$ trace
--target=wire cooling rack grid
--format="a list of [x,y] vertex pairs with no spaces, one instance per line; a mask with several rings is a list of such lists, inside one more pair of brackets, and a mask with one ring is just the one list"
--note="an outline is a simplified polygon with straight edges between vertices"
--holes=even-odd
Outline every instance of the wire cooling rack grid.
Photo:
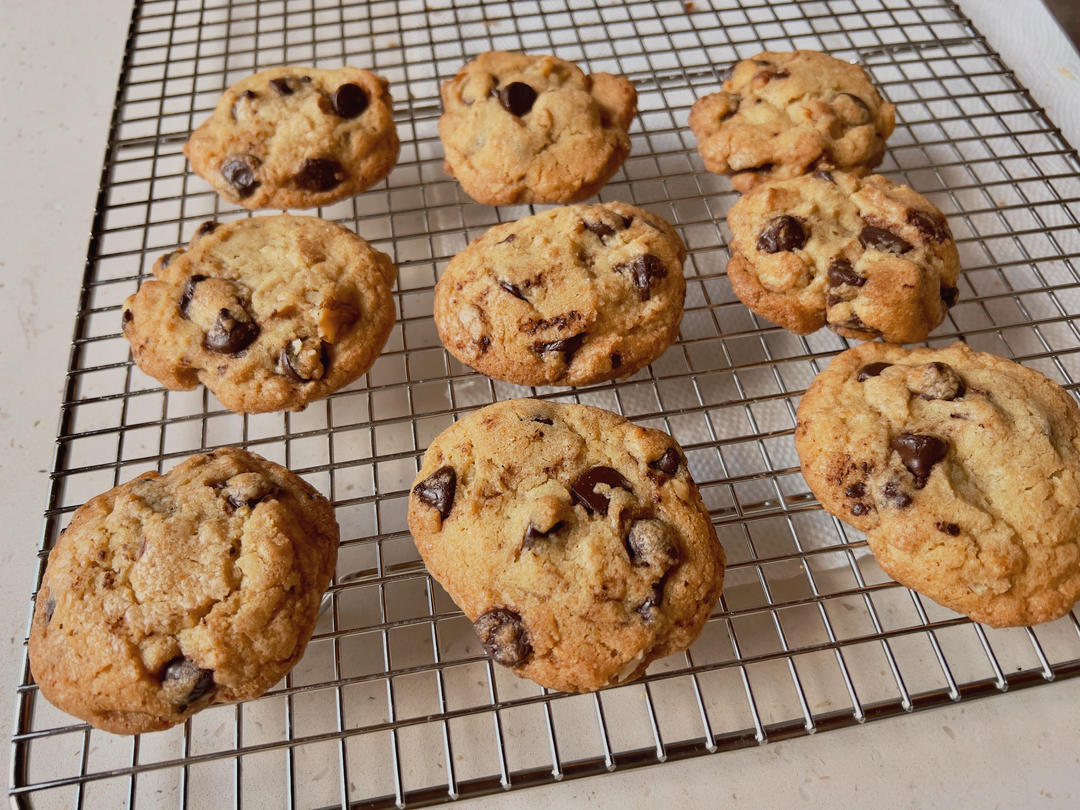
[[[19,687],[11,788],[17,804],[41,807],[418,805],[752,745],[1080,674],[1080,626],[1075,615],[1032,629],[994,630],[975,625],[889,581],[868,554],[862,536],[820,510],[799,474],[791,436],[799,394],[845,341],[826,331],[801,339],[756,318],[734,298],[723,271],[727,256],[724,216],[735,196],[726,180],[704,172],[685,122],[694,99],[718,88],[721,68],[761,49],[817,48],[863,63],[899,113],[882,171],[917,188],[948,214],[962,255],[961,300],[930,342],[941,346],[962,334],[974,348],[1015,358],[1074,388],[1080,376],[1079,167],[1076,154],[956,6],[938,0],[637,2],[389,3],[145,0],[134,7],[81,293],[42,542],[47,550],[75,508],[91,496],[148,469],[165,469],[202,448],[239,443],[293,468],[334,499],[343,537],[337,576],[309,651],[283,683],[258,701],[211,708],[171,731],[127,739],[92,730],[39,699],[26,666]],[[692,650],[656,663],[643,681],[585,697],[551,693],[490,664],[461,614],[420,564],[404,523],[408,488],[426,444],[458,416],[488,402],[523,394],[600,405],[670,432],[681,442],[731,561],[723,600]],[[132,366],[118,312],[159,254],[185,242],[202,220],[241,216],[187,170],[180,146],[227,86],[251,71],[283,62],[372,67],[391,80],[402,155],[388,182],[319,213],[348,225],[397,259],[399,322],[368,377],[299,414],[233,415],[205,392],[169,393]],[[472,203],[441,170],[438,85],[470,56],[495,48],[548,52],[633,79],[641,98],[631,157],[600,196],[641,204],[677,224],[689,246],[687,307],[679,342],[650,367],[625,381],[572,390],[520,388],[479,377],[443,352],[430,317],[434,279],[451,256],[493,223],[530,214],[528,207],[489,208]]]

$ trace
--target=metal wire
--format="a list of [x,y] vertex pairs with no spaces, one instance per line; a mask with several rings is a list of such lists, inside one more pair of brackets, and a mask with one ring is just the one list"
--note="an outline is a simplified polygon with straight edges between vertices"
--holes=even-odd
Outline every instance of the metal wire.
[[[899,111],[883,172],[912,185],[949,214],[964,266],[960,301],[928,343],[964,338],[975,348],[1015,358],[1075,389],[1080,371],[1080,227],[1080,163],[1074,150],[955,5],[940,0],[635,2],[404,2],[144,0],[132,14],[79,301],[38,568],[71,512],[92,495],[148,469],[160,470],[201,449],[237,443],[288,465],[333,498],[343,533],[338,573],[307,655],[281,684],[258,701],[207,709],[179,729],[128,739],[93,731],[40,700],[26,664],[23,668],[12,752],[11,793],[24,806],[253,806],[285,796],[289,807],[422,805],[759,744],[1080,675],[1080,624],[1075,613],[1047,626],[1003,631],[980,627],[896,585],[879,570],[859,533],[821,511],[800,476],[791,438],[798,398],[818,370],[847,342],[828,332],[799,338],[756,318],[733,296],[723,270],[728,254],[724,216],[735,197],[726,180],[704,172],[685,124],[691,103],[718,88],[721,68],[762,49],[816,48],[862,63]],[[425,572],[404,525],[407,490],[427,443],[460,414],[517,394],[596,404],[669,431],[682,443],[730,560],[725,594],[693,649],[656,663],[644,681],[584,697],[549,692],[491,666],[461,613]],[[398,325],[367,378],[298,414],[231,415],[204,391],[168,393],[134,367],[119,328],[119,304],[137,288],[156,256],[186,241],[202,220],[241,216],[188,171],[179,147],[227,86],[251,71],[281,63],[368,66],[391,80],[402,158],[386,183],[318,213],[347,225],[398,259]],[[438,84],[476,53],[498,48],[558,53],[590,70],[622,73],[635,81],[640,105],[631,158],[599,196],[645,206],[676,224],[689,245],[687,308],[679,342],[649,368],[624,381],[576,389],[528,389],[487,380],[445,354],[430,318],[433,282],[450,257],[490,225],[529,214],[529,207],[490,208],[472,203],[441,169]]]

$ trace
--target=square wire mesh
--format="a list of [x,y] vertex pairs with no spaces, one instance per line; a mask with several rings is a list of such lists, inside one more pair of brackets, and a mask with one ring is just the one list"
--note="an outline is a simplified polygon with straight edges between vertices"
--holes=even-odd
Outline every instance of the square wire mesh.
[[[112,806],[299,806],[424,804],[742,747],[1080,674],[1080,621],[1073,615],[1033,629],[992,630],[975,624],[893,583],[877,567],[860,534],[820,510],[800,475],[791,437],[799,395],[846,341],[826,331],[800,338],[755,317],[734,297],[726,278],[728,181],[704,171],[685,122],[694,99],[718,88],[721,68],[761,50],[820,49],[863,64],[899,113],[882,171],[918,189],[949,215],[962,257],[961,300],[928,343],[943,346],[962,334],[973,347],[1022,361],[1074,390],[1080,377],[1079,166],[1076,154],[956,6],[943,0],[635,2],[403,2],[144,0],[134,5],[76,322],[39,566],[72,511],[91,496],[148,469],[161,470],[204,448],[237,443],[287,465],[332,497],[343,532],[338,571],[308,653],[284,681],[260,700],[208,709],[171,731],[127,739],[92,730],[40,700],[24,665],[12,752],[12,794],[20,806]],[[461,413],[520,394],[599,405],[672,433],[684,447],[730,561],[724,597],[691,651],[654,663],[644,681],[586,696],[553,693],[491,666],[461,613],[424,571],[405,526],[407,490],[427,443]],[[241,416],[227,412],[203,390],[168,393],[134,367],[119,328],[119,306],[147,274],[155,257],[186,241],[202,220],[242,217],[188,171],[180,147],[226,87],[250,72],[283,62],[370,67],[390,79],[402,156],[387,182],[318,213],[347,225],[398,260],[398,324],[369,375],[302,413]],[[473,204],[441,169],[438,86],[468,58],[491,48],[553,52],[590,70],[626,74],[640,92],[632,155],[599,197],[642,205],[676,224],[688,245],[686,312],[679,341],[653,365],[624,381],[570,390],[520,388],[478,376],[442,350],[431,317],[433,283],[450,258],[490,225],[532,213],[528,206],[494,208]]]

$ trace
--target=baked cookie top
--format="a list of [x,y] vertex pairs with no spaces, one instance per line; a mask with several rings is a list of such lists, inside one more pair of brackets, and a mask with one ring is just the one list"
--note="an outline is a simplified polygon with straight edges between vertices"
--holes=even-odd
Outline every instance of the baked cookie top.
[[681,239],[666,220],[624,202],[559,207],[490,229],[453,258],[435,288],[434,313],[439,335],[450,354],[487,376],[524,385],[582,385],[631,374],[654,360],[676,339],[682,316],[685,287],[682,266],[686,251]]
[[806,335],[826,325],[844,337],[866,340],[880,336],[894,344],[921,341],[944,320],[947,309],[957,301],[958,252],[945,218],[933,204],[912,189],[878,175],[862,178],[839,172],[817,171],[812,175],[762,184],[739,199],[728,213],[732,253],[726,272],[735,292],[751,310],[793,332]]
[[331,70],[297,66],[285,66],[266,69],[241,80],[226,90],[210,117],[193,132],[183,149],[194,171],[210,183],[223,199],[249,209],[270,208],[308,208],[325,205],[361,192],[385,177],[397,161],[399,144],[386,80],[368,71],[348,66]]
[[254,454],[235,448],[225,448],[190,458],[163,476],[150,472],[98,496],[78,509],[52,550],[36,602],[29,643],[30,667],[43,695],[57,707],[109,732],[132,734],[168,728],[211,704],[255,698],[276,683],[300,658],[315,626],[321,597],[334,571],[339,537],[332,506],[315,489],[289,471]]
[[960,342],[939,350],[866,343],[842,353],[816,379],[800,402],[795,440],[806,482],[828,511],[866,533],[869,545],[882,568],[899,582],[972,619],[995,626],[1024,625],[1052,620],[1067,613],[1080,596],[1080,411],[1070,394],[1041,374],[1004,359],[973,351]]
[[555,57],[496,51],[484,53],[467,63],[452,80],[443,83],[441,92],[444,111],[437,127],[445,150],[445,171],[458,179],[466,193],[480,203],[495,205],[518,203],[562,203],[582,200],[596,193],[625,160],[630,150],[628,129],[636,113],[636,91],[626,78],[605,73],[586,75],[576,65]]
[[886,140],[895,127],[895,107],[882,99],[863,68],[816,51],[765,52],[736,63],[725,74],[721,92],[702,97],[693,106],[688,123],[698,140],[698,149],[708,171],[730,175],[734,188],[744,193],[765,180],[794,177],[816,169],[838,169],[863,176],[882,161]]
[[155,280],[146,281],[123,305],[122,328],[138,367],[172,390],[188,390],[203,382],[229,410],[248,413],[300,408],[355,380],[372,366],[395,321],[391,287],[397,271],[390,258],[342,226],[316,218],[280,215],[243,219],[224,224],[208,222],[201,225],[188,247],[163,256],[154,264]]
[[427,567],[472,622],[485,650],[499,663],[548,688],[582,692],[640,677],[651,661],[687,647],[697,638],[721,591],[725,557],[678,445],[666,433],[638,427],[616,414],[593,407],[522,399],[493,404],[470,414],[443,432],[428,448],[409,499],[408,525]]

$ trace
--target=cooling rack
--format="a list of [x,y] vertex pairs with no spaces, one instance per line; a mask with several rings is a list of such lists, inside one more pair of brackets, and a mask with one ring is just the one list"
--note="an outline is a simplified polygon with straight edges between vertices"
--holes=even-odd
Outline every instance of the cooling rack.
[[[815,2],[403,2],[140,0],[133,9],[79,301],[40,552],[39,582],[46,554],[74,509],[93,495],[149,469],[163,470],[203,448],[239,443],[288,466],[332,497],[343,532],[338,571],[307,655],[284,681],[260,700],[208,709],[176,729],[129,739],[94,731],[41,700],[25,663],[18,690],[10,790],[17,807],[422,805],[749,746],[1080,675],[1080,624],[1075,613],[1042,627],[995,630],[971,623],[887,579],[868,552],[862,535],[821,511],[800,476],[792,439],[797,401],[811,379],[846,342],[826,330],[803,339],[756,318],[734,296],[726,279],[726,212],[736,197],[726,180],[704,172],[685,122],[694,99],[717,89],[724,66],[763,49],[817,48],[863,64],[899,113],[882,172],[915,187],[948,214],[964,266],[959,302],[928,343],[942,346],[957,338],[1038,369],[1074,392],[1080,375],[1079,166],[1076,153],[956,6],[939,0],[842,0]],[[524,395],[595,404],[672,433],[681,443],[729,557],[726,589],[701,638],[688,652],[655,663],[644,680],[586,697],[549,692],[491,665],[466,619],[426,574],[405,527],[407,492],[424,448],[453,419],[491,401]],[[243,217],[188,171],[180,146],[227,86],[255,69],[282,63],[344,64],[373,68],[390,80],[403,153],[388,181],[350,200],[320,210],[396,257],[398,324],[368,376],[301,413],[237,416],[203,391],[168,393],[132,366],[118,313],[159,255],[186,241],[202,220]],[[529,389],[487,380],[442,350],[431,317],[433,283],[449,258],[490,225],[532,213],[526,206],[493,208],[473,204],[441,169],[438,85],[471,56],[492,48],[553,52],[588,68],[627,74],[640,94],[631,158],[599,196],[645,206],[676,224],[689,246],[687,307],[679,341],[653,365],[624,381],[576,389]]]

